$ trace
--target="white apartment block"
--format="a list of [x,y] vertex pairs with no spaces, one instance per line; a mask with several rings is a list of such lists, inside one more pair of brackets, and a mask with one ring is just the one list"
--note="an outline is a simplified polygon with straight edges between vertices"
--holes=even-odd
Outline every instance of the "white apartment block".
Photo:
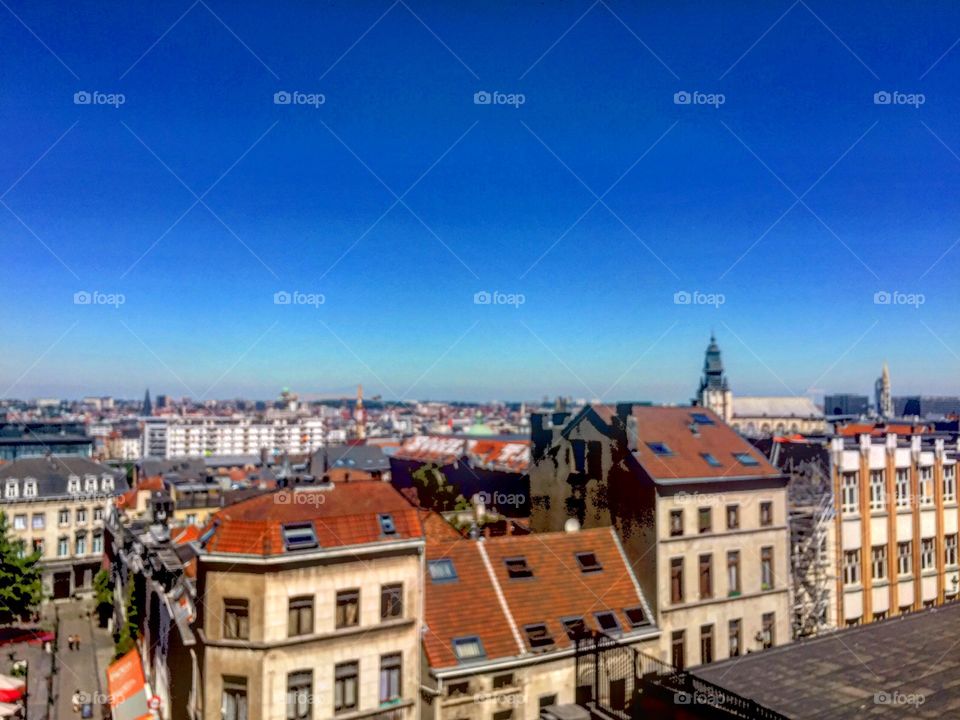
[[143,457],[158,458],[217,455],[257,454],[264,448],[273,453],[308,454],[322,446],[325,439],[324,420],[313,417],[254,418],[235,416],[231,417],[195,417],[145,418],[143,422],[142,451]]

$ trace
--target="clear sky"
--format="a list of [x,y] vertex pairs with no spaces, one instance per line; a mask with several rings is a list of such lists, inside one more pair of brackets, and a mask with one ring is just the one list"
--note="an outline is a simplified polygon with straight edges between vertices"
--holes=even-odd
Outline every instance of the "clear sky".
[[[960,393],[960,326],[957,317],[960,44],[957,3],[693,2],[430,3],[419,0],[330,3],[277,2],[63,3],[5,0],[0,11],[0,235],[3,296],[0,396],[141,395],[145,387],[174,395],[272,397],[285,385],[304,394],[350,393],[357,382],[389,398],[518,399],[555,395],[681,402],[692,397],[711,330],[716,332],[735,393],[869,392],[885,358],[891,366],[894,393]],[[475,303],[474,294],[485,291],[523,304]],[[276,292],[299,293],[290,304],[275,304]],[[290,104],[275,103],[277,92],[292,93]],[[478,104],[475,93],[502,93]]]

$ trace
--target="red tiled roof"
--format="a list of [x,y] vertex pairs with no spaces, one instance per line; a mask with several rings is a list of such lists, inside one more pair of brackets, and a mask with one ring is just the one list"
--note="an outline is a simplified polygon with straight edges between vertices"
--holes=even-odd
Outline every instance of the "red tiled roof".
[[[458,575],[455,581],[433,582],[428,573],[425,582],[425,624],[424,648],[431,668],[449,668],[460,664],[453,650],[453,639],[472,636],[480,637],[487,660],[533,654],[524,626],[543,623],[555,642],[548,650],[569,648],[571,643],[560,618],[583,617],[589,629],[598,629],[593,613],[611,610],[626,633],[631,629],[623,610],[644,605],[611,528],[598,528],[574,533],[545,533],[491,538],[481,541],[428,542],[427,561],[450,558]],[[523,556],[534,573],[531,578],[510,579],[504,560]],[[575,557],[577,552],[593,552],[602,567],[598,572],[582,573]],[[505,612],[516,626],[522,645],[518,645]],[[482,556],[485,551],[494,575],[493,581]],[[501,589],[507,608],[506,613],[495,591]]]
[[[756,448],[726,424],[713,411],[700,407],[675,407],[637,406],[632,409],[637,422],[638,449],[633,455],[653,479],[667,481],[677,479],[739,477],[746,476],[776,476],[780,474]],[[713,420],[712,424],[697,423],[696,432],[692,432],[693,414],[701,414]],[[753,465],[743,465],[734,457],[735,453],[749,454],[757,462]],[[648,443],[662,443],[669,449],[670,455],[657,455]],[[703,454],[710,454],[719,464],[715,467],[704,459]]]
[[[397,541],[424,537],[417,511],[391,485],[384,483],[343,483],[330,490],[311,489],[283,490],[257,496],[224,508],[217,513],[207,527],[215,530],[204,546],[208,552],[246,554],[266,556],[286,553],[282,537],[282,526],[291,523],[312,523],[320,548],[344,547],[377,542]],[[397,533],[388,538],[383,536],[378,516],[385,513],[392,515]]]
[[171,533],[171,541],[176,545],[181,545],[195,541],[200,538],[200,530],[199,526],[193,525],[187,525],[189,526],[173,529]]
[[882,437],[888,434],[906,435],[923,434],[929,431],[928,426],[921,424],[914,425],[905,423],[886,424],[882,423],[849,423],[849,424],[837,426],[836,433],[841,437],[851,437],[868,434],[874,437]]
[[165,489],[162,475],[154,475],[140,480],[137,485],[137,490],[161,491]]
[[421,522],[425,536],[428,542],[448,542],[452,540],[464,539],[463,535],[440,514],[434,511],[418,508],[420,515]]
[[513,472],[527,472],[530,460],[530,441],[525,439],[512,440],[503,440],[487,438],[469,438],[441,435],[421,435],[408,438],[394,454],[396,458],[406,460],[416,460],[444,465],[452,463],[466,457],[474,466]]

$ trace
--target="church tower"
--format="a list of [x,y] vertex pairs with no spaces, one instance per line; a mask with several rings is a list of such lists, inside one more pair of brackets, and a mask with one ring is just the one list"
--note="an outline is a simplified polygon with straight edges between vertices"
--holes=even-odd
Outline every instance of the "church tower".
[[724,373],[720,350],[716,342],[715,336],[711,334],[710,343],[706,351],[702,376],[696,399],[695,404],[712,410],[727,423],[731,422],[733,413],[732,402],[732,393],[728,387],[727,380]]
[[366,421],[365,410],[363,404],[363,392],[362,385],[358,385],[356,404],[354,414],[354,418],[356,425],[356,438],[362,440],[366,438]]
[[884,418],[889,418],[894,415],[893,408],[891,386],[888,365],[884,361],[881,377],[876,380],[875,387],[875,398],[877,413]]

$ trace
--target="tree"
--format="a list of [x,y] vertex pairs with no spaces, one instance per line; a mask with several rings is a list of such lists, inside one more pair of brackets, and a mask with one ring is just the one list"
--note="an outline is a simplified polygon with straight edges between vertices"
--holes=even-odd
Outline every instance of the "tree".
[[125,595],[125,619],[120,626],[115,648],[117,659],[136,647],[136,640],[139,634],[138,623],[138,606],[135,594],[135,578],[130,575]]
[[101,627],[105,627],[108,619],[113,611],[114,602],[113,587],[109,570],[105,569],[101,569],[94,578],[94,585],[96,609]]
[[431,464],[425,464],[412,473],[412,481],[418,493],[418,498],[423,506],[436,511],[441,512],[452,510],[463,500],[456,487],[448,483],[444,475],[439,468]]
[[42,571],[39,563],[41,554],[38,550],[27,555],[25,541],[12,536],[6,514],[0,510],[0,625],[29,620],[37,610],[42,599]]

